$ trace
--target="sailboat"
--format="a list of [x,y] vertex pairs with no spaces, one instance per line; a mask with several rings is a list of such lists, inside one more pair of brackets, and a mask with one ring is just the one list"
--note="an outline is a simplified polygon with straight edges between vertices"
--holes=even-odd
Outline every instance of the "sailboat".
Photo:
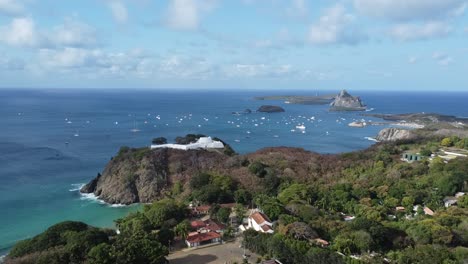
[[77,129],[74,135],[75,137],[79,137],[79,131]]

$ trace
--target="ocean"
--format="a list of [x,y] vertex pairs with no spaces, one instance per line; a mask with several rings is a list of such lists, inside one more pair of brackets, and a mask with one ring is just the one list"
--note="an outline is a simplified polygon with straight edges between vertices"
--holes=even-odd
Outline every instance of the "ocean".
[[[101,203],[93,197],[80,195],[78,191],[80,186],[96,176],[121,146],[141,147],[150,145],[152,138],[163,136],[172,142],[176,136],[197,133],[218,137],[227,142],[239,153],[245,153],[269,146],[294,146],[321,153],[335,153],[352,151],[366,148],[375,143],[365,138],[374,136],[385,126],[368,126],[364,128],[350,128],[347,123],[364,118],[358,113],[346,113],[328,112],[326,105],[293,105],[282,102],[258,101],[252,100],[254,96],[293,94],[315,95],[315,92],[293,91],[284,92],[274,91],[184,91],[114,90],[81,90],[67,89],[45,90],[23,90],[5,89],[0,91],[0,207],[0,255],[5,254],[12,245],[19,240],[32,237],[51,225],[64,220],[76,220],[100,227],[112,227],[114,220],[138,209],[139,205],[129,206],[111,206]],[[393,92],[350,91],[355,95],[359,95],[374,113],[433,112],[468,117],[468,93]],[[236,116],[231,114],[248,108],[254,110],[263,104],[281,105],[287,112],[271,114],[258,113]],[[304,125],[305,130],[297,129],[298,125]],[[366,120],[380,121],[366,116]]]

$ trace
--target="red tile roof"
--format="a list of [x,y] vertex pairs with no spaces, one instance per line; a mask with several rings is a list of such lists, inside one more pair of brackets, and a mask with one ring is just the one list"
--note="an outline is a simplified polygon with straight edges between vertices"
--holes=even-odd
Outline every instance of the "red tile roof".
[[205,228],[211,231],[220,231],[226,229],[226,227],[225,225],[210,219],[209,219],[205,221],[204,220]]
[[255,213],[251,215],[251,218],[259,225],[265,222],[270,222],[271,224],[271,222],[266,215],[260,212],[255,212]]
[[211,208],[211,206],[209,205],[201,205],[203,206],[199,206],[195,208],[196,211],[201,212],[208,212]]
[[203,242],[218,238],[221,238],[221,235],[215,232],[213,232],[209,231],[211,232],[192,234],[194,235],[189,235],[186,240],[190,243],[194,243]]
[[195,229],[197,229],[202,228],[206,226],[205,222],[204,222],[200,220],[196,220],[194,221],[193,221],[190,223],[192,228]]
[[271,227],[267,225],[264,225],[260,227],[262,228],[264,232],[267,232],[273,229],[269,228]]

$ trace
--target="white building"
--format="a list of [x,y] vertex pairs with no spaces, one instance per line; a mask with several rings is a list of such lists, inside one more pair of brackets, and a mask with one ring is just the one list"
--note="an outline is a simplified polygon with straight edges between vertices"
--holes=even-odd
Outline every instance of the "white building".
[[266,233],[270,233],[270,234],[274,233],[272,226],[273,225],[271,221],[266,215],[260,212],[256,212],[252,214],[251,214],[248,219],[248,228],[251,228],[259,232]]
[[210,137],[200,137],[196,142],[185,145],[179,144],[167,144],[155,145],[151,145],[151,149],[166,148],[178,149],[182,150],[201,149],[219,149],[224,148],[224,144],[222,142],[214,140]]

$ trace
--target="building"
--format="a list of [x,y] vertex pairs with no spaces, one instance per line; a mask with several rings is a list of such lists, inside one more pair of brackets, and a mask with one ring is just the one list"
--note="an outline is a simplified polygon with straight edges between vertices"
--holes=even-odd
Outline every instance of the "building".
[[225,225],[211,219],[209,219],[204,221],[198,220],[191,221],[191,226],[192,230],[200,232],[205,232],[210,231],[219,233],[223,233],[226,228],[226,226]]
[[220,141],[213,140],[211,137],[200,137],[196,142],[185,145],[181,144],[167,144],[155,145],[151,145],[150,149],[168,148],[184,150],[201,149],[220,149],[224,148],[224,144]]
[[444,205],[445,207],[449,207],[457,204],[458,199],[455,197],[447,197],[442,201],[444,201]]
[[273,225],[271,221],[266,215],[261,212],[257,211],[250,215],[248,219],[248,228],[251,228],[259,232],[266,233],[270,233],[270,234],[274,233],[272,226]]
[[221,243],[221,235],[218,233],[210,231],[206,232],[195,232],[191,233],[187,236],[186,241],[187,246],[191,248],[200,246],[205,245],[217,243]]
[[329,246],[329,242],[323,239],[319,238],[315,239],[314,238],[314,242],[318,245],[322,247],[327,247]]
[[417,154],[408,153],[404,153],[402,156],[402,160],[408,162],[420,161],[424,158],[421,155]]

